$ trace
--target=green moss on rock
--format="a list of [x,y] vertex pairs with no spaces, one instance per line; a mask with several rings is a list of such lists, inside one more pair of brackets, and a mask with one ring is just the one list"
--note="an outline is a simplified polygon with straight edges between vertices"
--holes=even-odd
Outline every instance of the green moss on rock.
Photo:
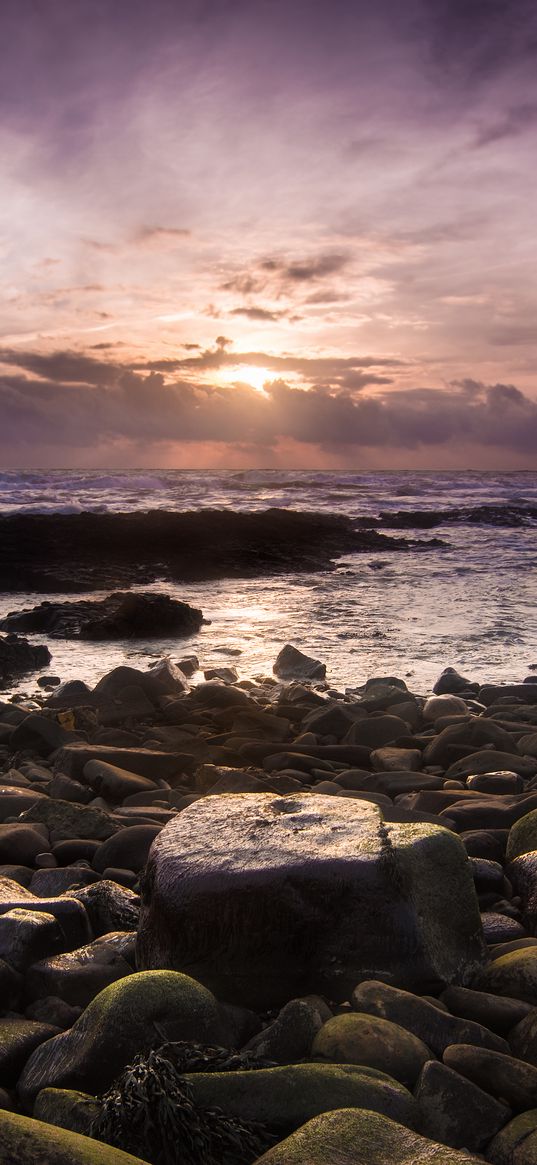
[[0,1165],[147,1165],[142,1159],[89,1138],[25,1116],[5,1111],[0,1111]]

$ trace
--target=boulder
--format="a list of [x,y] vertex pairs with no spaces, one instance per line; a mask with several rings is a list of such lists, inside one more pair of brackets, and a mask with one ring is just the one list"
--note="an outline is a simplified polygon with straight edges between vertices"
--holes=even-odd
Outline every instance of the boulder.
[[48,798],[41,798],[21,815],[21,822],[31,824],[38,822],[46,825],[49,831],[52,844],[77,837],[102,841],[117,833],[120,827],[109,814],[93,806]]
[[63,951],[66,945],[64,933],[57,919],[51,914],[30,909],[15,908],[0,915],[0,957],[10,964],[16,971],[22,971],[37,960],[52,953]]
[[279,1135],[285,1135],[320,1113],[343,1107],[365,1108],[389,1116],[412,1128],[415,1120],[415,1105],[412,1095],[400,1084],[384,1073],[356,1065],[296,1064],[287,1066],[249,1071],[217,1072],[186,1074],[185,1078],[191,1086],[194,1102],[202,1108],[218,1108],[226,1114],[263,1124]]
[[510,1109],[496,1100],[488,1093],[444,1064],[430,1061],[423,1068],[415,1090],[415,1096],[418,1103],[420,1130],[428,1136],[454,1148],[464,1148],[477,1152],[482,1151],[494,1135],[502,1129],[512,1115]]
[[132,870],[137,874],[146,863],[148,853],[154,840],[158,835],[161,829],[161,825],[137,824],[123,829],[113,837],[109,837],[96,851],[92,861],[95,870],[102,873],[109,867]]
[[514,1117],[493,1139],[489,1144],[487,1151],[487,1160],[494,1165],[534,1165],[537,1158],[537,1109],[533,1108]]
[[344,1000],[358,981],[376,976],[422,991],[434,983],[468,982],[485,957],[477,902],[468,860],[460,840],[448,831],[430,825],[384,825],[377,807],[365,801],[303,794],[275,798],[270,794],[226,794],[196,801],[164,827],[152,845],[142,881],[142,903],[137,952],[138,967],[172,967],[186,970],[212,989],[219,998],[260,1009],[280,1005],[291,997],[312,992]]
[[90,760],[84,765],[83,774],[83,780],[96,793],[106,799],[113,801],[121,802],[125,797],[141,792],[155,792],[157,787],[154,781],[117,766],[101,760]]
[[506,852],[506,857],[508,862],[513,861],[515,858],[527,853],[537,851],[537,809],[534,809],[520,818],[512,826],[509,833]]
[[108,986],[95,997],[70,1030],[45,1042],[31,1056],[19,1081],[18,1090],[23,1103],[28,1106],[43,1087],[55,1087],[80,1089],[96,1095],[106,1090],[121,1070],[137,1056],[163,1044],[168,1040],[188,1040],[211,1044],[220,1042],[222,1022],[217,1002],[209,991],[188,977],[171,971],[155,971],[130,975]]
[[59,997],[71,1006],[86,1007],[93,998],[108,985],[131,974],[133,969],[126,957],[131,949],[125,942],[124,932],[116,932],[98,938],[85,946],[70,952],[47,957],[33,963],[26,973],[25,980],[26,997],[31,1001],[50,996]]
[[530,1003],[533,1007],[537,1007],[537,947],[533,945],[500,955],[477,975],[473,984],[477,989],[500,995],[506,995]]
[[130,889],[106,878],[85,888],[68,892],[66,897],[75,900],[84,907],[90,922],[93,933],[97,936],[105,935],[113,931],[136,931],[139,920],[139,896]]
[[399,1165],[483,1165],[483,1158],[449,1148],[425,1138],[384,1115],[355,1107],[350,1107],[324,1113],[309,1121],[291,1135],[258,1158],[254,1165],[391,1165],[395,1162]]
[[203,622],[202,612],[165,594],[128,592],[124,593],[115,592],[100,600],[85,600],[73,602],[61,602],[45,601],[31,609],[11,613],[0,622],[0,629],[10,631],[43,632],[53,638],[77,638],[91,640],[100,640],[186,636],[198,632]]
[[18,1114],[0,1110],[0,1165],[148,1165],[144,1161],[111,1146],[67,1130]]
[[47,647],[43,645],[32,645],[25,639],[13,634],[0,636],[0,685],[6,686],[15,679],[28,672],[43,668],[49,663],[52,657]]
[[290,644],[286,644],[279,652],[273,666],[274,673],[281,679],[305,679],[309,680],[324,679],[326,675],[326,665],[315,659],[306,655]]
[[162,778],[166,780],[182,772],[182,761],[190,762],[190,757],[184,757],[179,754],[144,748],[118,747],[81,742],[68,745],[57,751],[54,758],[56,768],[66,774],[78,780],[82,777],[85,765],[90,761],[95,760],[103,761],[154,781]]
[[537,1068],[514,1057],[467,1045],[453,1045],[447,1049],[444,1055],[444,1063],[461,1075],[497,1098],[501,1098],[516,1111],[524,1111],[531,1108],[537,1104]]
[[450,1044],[463,1042],[507,1053],[509,1049],[507,1042],[478,1023],[451,1015],[427,1000],[377,981],[362,982],[352,994],[352,1005],[358,1012],[381,1017],[414,1033],[436,1055],[440,1057]]
[[0,1086],[7,1088],[15,1087],[18,1077],[31,1053],[43,1042],[58,1034],[58,1028],[48,1023],[35,1022],[28,1019],[18,1018],[1,1018],[0,1023]]
[[512,998],[500,996],[482,991],[477,991],[457,986],[449,986],[440,997],[441,1002],[445,1003],[452,1014],[463,1019],[470,1020],[504,1036],[527,1015],[531,1008],[532,1004]]
[[313,1058],[344,1064],[360,1064],[385,1072],[410,1088],[414,1086],[423,1066],[433,1055],[422,1040],[400,1026],[387,1020],[364,1014],[351,1013],[336,1015],[324,1024],[314,1040],[311,1054]]
[[272,1061],[278,1064],[292,1064],[309,1056],[315,1036],[322,1026],[324,1009],[328,1010],[321,1000],[317,1006],[311,999],[294,999],[285,1005],[274,1020],[249,1040],[246,1049],[262,1059]]

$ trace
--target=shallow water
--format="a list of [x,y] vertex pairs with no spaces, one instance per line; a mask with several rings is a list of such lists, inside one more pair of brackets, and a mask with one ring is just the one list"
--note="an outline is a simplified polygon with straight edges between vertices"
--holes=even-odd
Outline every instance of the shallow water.
[[[211,582],[185,586],[152,586],[200,607],[211,623],[189,639],[97,644],[49,640],[53,658],[48,670],[64,679],[82,678],[91,683],[116,664],[126,662],[142,667],[165,653],[177,658],[195,652],[204,667],[234,662],[243,678],[270,671],[280,647],[289,641],[326,662],[329,681],[339,688],[361,684],[374,673],[405,676],[413,690],[427,692],[444,666],[453,665],[477,680],[521,680],[537,662],[537,550],[535,521],[521,527],[450,524],[427,531],[404,531],[406,537],[440,537],[451,543],[448,549],[345,556],[334,573]],[[483,504],[511,505],[537,502],[537,474],[429,473],[283,473],[279,471],[224,472],[55,472],[0,475],[0,512],[112,511],[216,507],[258,511],[273,506],[333,512],[357,517],[387,510],[427,510]],[[0,615],[41,601],[42,595],[0,595]],[[12,690],[35,691],[33,677]]]

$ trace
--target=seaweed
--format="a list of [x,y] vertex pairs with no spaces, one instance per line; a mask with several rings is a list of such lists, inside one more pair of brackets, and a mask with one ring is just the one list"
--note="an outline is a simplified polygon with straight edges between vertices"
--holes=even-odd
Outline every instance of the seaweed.
[[192,1088],[181,1072],[231,1071],[266,1067],[270,1062],[257,1059],[250,1053],[236,1053],[223,1048],[177,1041],[140,1056],[120,1074],[109,1090],[99,1098],[100,1109],[90,1128],[90,1136],[145,1159],[151,1165],[251,1165],[276,1139],[265,1126],[225,1114],[217,1108],[203,1109],[194,1102]]

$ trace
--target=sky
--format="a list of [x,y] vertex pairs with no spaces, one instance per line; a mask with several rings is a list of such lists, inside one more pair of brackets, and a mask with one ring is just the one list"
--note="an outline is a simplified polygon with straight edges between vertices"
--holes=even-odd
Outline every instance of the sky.
[[197,467],[537,469],[537,148],[537,7],[532,0],[195,0],[3,0],[0,9],[0,464],[4,467]]

